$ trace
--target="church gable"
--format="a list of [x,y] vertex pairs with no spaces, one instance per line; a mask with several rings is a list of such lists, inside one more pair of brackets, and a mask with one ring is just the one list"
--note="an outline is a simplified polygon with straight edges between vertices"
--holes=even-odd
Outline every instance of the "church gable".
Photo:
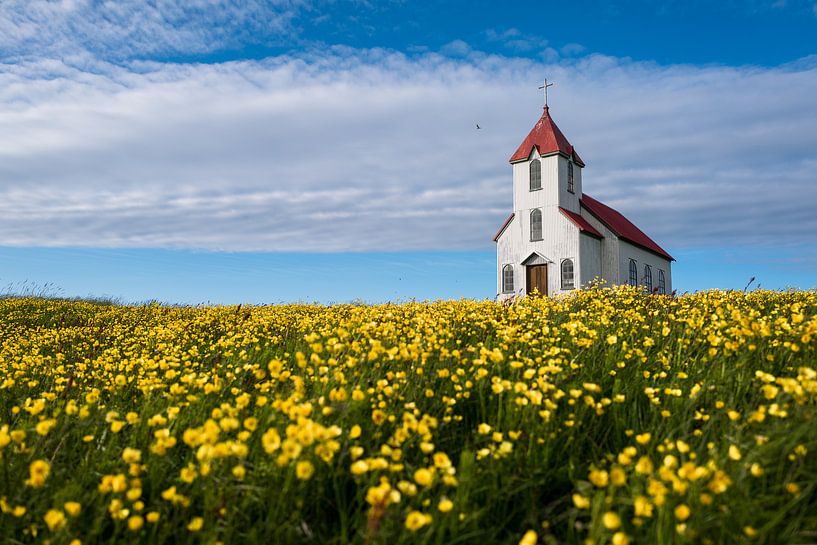
[[522,261],[522,266],[541,265],[546,265],[553,262],[553,261],[547,258],[538,252],[532,252],[527,258]]

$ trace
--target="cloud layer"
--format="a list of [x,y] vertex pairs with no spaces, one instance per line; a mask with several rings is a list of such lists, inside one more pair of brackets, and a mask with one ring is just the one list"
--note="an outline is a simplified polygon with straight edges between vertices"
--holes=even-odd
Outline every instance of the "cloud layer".
[[663,66],[595,55],[546,65],[535,61],[469,52],[455,59],[437,54],[409,56],[388,51],[334,48],[301,55],[216,64],[129,63],[116,65],[86,58],[82,64],[37,58],[0,66],[0,244],[13,245],[124,247],[186,247],[233,250],[300,250],[317,251],[491,248],[490,238],[511,208],[509,156],[541,113],[538,83],[544,73],[557,83],[550,94],[554,118],[588,164],[584,174],[584,190],[627,214],[668,249],[707,245],[807,243],[817,229],[817,108],[817,58],[775,68]]
[[135,58],[148,58],[154,55],[192,55],[256,44],[280,44],[282,40],[295,34],[294,22],[307,5],[305,0],[146,0],[4,0],[0,6],[0,56],[35,56],[82,57],[91,55],[111,60]]

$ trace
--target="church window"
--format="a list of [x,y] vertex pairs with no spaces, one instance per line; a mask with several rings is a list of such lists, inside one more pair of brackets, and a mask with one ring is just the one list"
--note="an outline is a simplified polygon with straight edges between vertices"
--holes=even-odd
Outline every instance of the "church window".
[[532,209],[530,216],[530,235],[531,241],[537,241],[542,240],[542,214],[541,210],[537,209]]
[[574,267],[572,259],[564,259],[561,264],[561,289],[567,290],[568,289],[574,289]]
[[533,159],[530,164],[530,191],[538,190],[541,189],[541,162],[537,159]]
[[652,273],[650,265],[644,264],[643,284],[647,292],[648,293],[652,293]]
[[510,293],[514,291],[514,279],[513,266],[509,264],[503,267],[502,272],[502,289],[504,293]]
[[659,269],[658,274],[658,293],[663,294],[667,293],[666,292],[665,276],[664,271]]
[[638,286],[637,271],[637,265],[635,259],[630,259],[629,264],[629,285],[634,286]]
[[568,172],[567,185],[567,189],[570,193],[574,193],[574,167],[572,161],[568,161]]

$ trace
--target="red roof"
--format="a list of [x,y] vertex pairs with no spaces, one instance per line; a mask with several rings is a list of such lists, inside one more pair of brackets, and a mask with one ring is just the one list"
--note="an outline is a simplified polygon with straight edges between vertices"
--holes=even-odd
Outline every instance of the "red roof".
[[496,242],[502,233],[510,223],[513,219],[515,215],[515,213],[511,213],[511,214],[507,219],[499,230],[498,230],[493,239],[495,243]]
[[510,159],[511,163],[527,159],[534,147],[541,156],[553,153],[560,153],[573,159],[579,166],[584,167],[585,165],[572,146],[553,121],[549,114],[549,108],[545,106],[542,116]]
[[580,200],[582,206],[617,236],[635,245],[652,252],[669,260],[674,261],[672,257],[655,242],[619,212],[608,206],[592,198],[585,194],[583,194]]
[[580,215],[563,208],[559,206],[559,209],[580,231],[585,232],[589,235],[599,238],[604,238],[602,234],[597,231],[587,220]]

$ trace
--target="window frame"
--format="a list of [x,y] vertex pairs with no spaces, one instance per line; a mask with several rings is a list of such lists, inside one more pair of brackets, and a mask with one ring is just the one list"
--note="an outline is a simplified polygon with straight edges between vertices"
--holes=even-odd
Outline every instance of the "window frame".
[[[543,241],[543,215],[542,210],[538,208],[535,208],[531,210],[529,218],[530,242]],[[534,222],[533,220],[534,214],[538,214],[539,237],[534,239]]]
[[638,285],[638,270],[637,263],[635,259],[629,258],[629,276],[628,283],[630,286],[637,287]]
[[[542,174],[541,161],[538,159],[533,159],[529,164],[529,192],[538,191],[542,189]],[[538,186],[534,188],[534,164],[537,165],[538,175]]]
[[[501,270],[502,272],[502,278],[501,283],[502,293],[514,293],[515,287],[514,268],[512,264],[504,264]],[[508,285],[507,280],[508,280],[507,273],[510,272],[510,289],[508,289]]]
[[[560,285],[562,290],[576,290],[575,281],[575,266],[574,262],[572,258],[566,258],[561,261],[560,266]],[[568,286],[565,281],[565,267],[568,263],[570,266],[570,282]]]
[[666,294],[666,285],[665,274],[662,269],[658,269],[658,294]]
[[574,175],[574,168],[572,160],[568,160],[567,186],[567,191],[571,193],[571,194],[575,194]]
[[644,264],[643,272],[643,276],[642,283],[647,293],[652,293],[653,283],[651,266],[648,264]]

